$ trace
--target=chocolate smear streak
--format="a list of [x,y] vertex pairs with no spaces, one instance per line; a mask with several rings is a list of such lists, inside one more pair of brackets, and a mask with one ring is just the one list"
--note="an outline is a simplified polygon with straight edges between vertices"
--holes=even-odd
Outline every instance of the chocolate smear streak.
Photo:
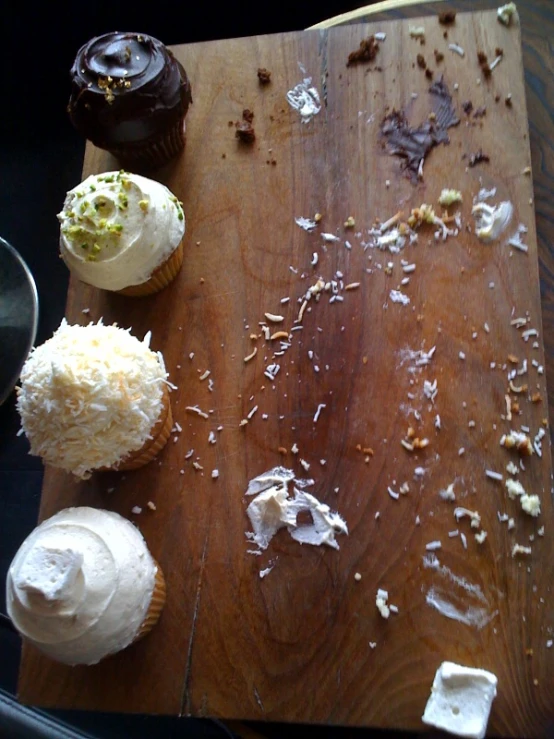
[[385,117],[381,125],[380,133],[384,141],[384,146],[391,155],[399,157],[404,160],[403,168],[413,183],[417,182],[421,171],[422,163],[433,148],[439,144],[448,144],[450,140],[447,132],[448,128],[458,125],[461,121],[453,107],[451,95],[442,77],[429,87],[429,93],[432,98],[432,117],[416,127],[410,126],[403,112],[394,110]]

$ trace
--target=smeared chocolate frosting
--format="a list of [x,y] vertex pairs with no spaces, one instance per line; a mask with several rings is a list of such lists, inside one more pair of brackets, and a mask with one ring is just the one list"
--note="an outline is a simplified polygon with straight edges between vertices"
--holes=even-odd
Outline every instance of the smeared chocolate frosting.
[[429,93],[432,97],[433,117],[418,126],[411,127],[403,112],[394,110],[384,118],[380,130],[388,152],[403,159],[405,171],[413,182],[417,182],[421,163],[436,145],[449,143],[448,128],[458,125],[460,121],[453,107],[451,95],[442,77],[430,86]]

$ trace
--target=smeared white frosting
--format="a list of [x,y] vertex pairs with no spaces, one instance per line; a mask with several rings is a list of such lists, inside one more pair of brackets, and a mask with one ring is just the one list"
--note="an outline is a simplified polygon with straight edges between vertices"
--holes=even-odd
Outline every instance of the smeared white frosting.
[[[293,471],[279,466],[251,480],[245,495],[256,495],[246,510],[254,532],[247,532],[247,537],[261,549],[266,549],[274,535],[282,528],[286,527],[291,537],[300,543],[318,546],[322,544],[339,549],[336,534],[348,534],[347,524],[338,513],[331,511],[328,505],[321,502],[312,494],[304,492],[303,488],[313,485],[313,480],[296,480]],[[304,525],[299,524],[297,515],[305,511],[311,515],[311,523]],[[294,482],[294,497],[289,497],[288,484]]]
[[39,525],[23,543],[14,558],[8,571],[6,597],[8,614],[19,632],[43,652],[54,659],[69,664],[93,664],[127,646],[133,641],[145,618],[153,592],[157,568],[139,531],[132,523],[116,513],[85,507],[65,509]]

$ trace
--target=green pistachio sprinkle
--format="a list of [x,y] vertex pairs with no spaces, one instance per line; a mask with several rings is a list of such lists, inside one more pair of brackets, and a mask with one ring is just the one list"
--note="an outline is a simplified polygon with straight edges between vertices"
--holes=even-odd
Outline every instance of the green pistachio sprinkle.
[[103,229],[106,228],[107,221],[105,218],[101,218],[98,223],[99,229]]
[[83,243],[79,246],[83,249],[88,249],[88,243]]
[[93,184],[91,184],[90,187],[90,191],[92,192],[96,191],[96,186]]
[[178,218],[181,222],[184,218],[184,216],[182,211],[180,211],[178,215]]
[[96,256],[93,254],[88,254],[86,259],[88,260],[86,261],[92,261],[90,262],[96,261]]
[[98,243],[94,243],[93,248],[93,252],[97,254],[98,253],[101,251],[101,248],[99,244]]
[[148,204],[149,204],[147,199],[143,199],[139,201],[139,206],[143,212],[146,212],[148,209]]

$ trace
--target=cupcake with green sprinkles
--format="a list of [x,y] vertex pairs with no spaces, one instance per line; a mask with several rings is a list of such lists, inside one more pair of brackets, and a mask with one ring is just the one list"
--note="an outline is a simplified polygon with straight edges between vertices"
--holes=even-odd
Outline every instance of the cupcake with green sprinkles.
[[57,215],[60,222],[60,250],[62,258],[72,274],[82,281],[95,287],[132,296],[144,296],[163,290],[177,275],[183,263],[183,239],[185,231],[185,218],[181,202],[168,188],[157,181],[121,170],[90,176],[67,193],[62,211]]

